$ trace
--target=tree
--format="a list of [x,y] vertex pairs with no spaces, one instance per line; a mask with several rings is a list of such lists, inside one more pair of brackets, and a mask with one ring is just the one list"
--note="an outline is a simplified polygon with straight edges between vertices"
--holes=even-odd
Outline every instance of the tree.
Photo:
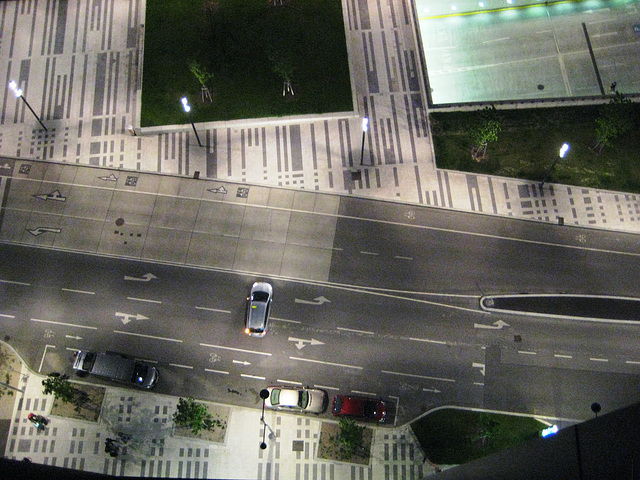
[[201,93],[203,102],[206,98],[212,101],[212,97],[208,88],[207,83],[213,79],[214,75],[209,72],[207,68],[196,61],[193,61],[189,66],[190,71],[192,72],[201,85]]
[[485,159],[487,147],[489,142],[496,142],[498,138],[498,134],[502,128],[501,123],[497,116],[496,109],[492,106],[481,110],[479,119],[471,129],[470,134],[474,143],[473,154],[473,158],[479,161]]
[[295,67],[292,58],[291,52],[281,48],[275,48],[270,51],[268,58],[271,63],[273,71],[283,79],[283,97],[288,93],[295,95],[291,85],[292,77]]
[[621,92],[616,91],[614,96],[608,104],[602,106],[599,111],[600,115],[596,119],[596,142],[592,148],[595,151],[600,154],[605,146],[615,139],[632,129],[633,125],[633,113],[631,110],[632,101],[624,96]]
[[48,375],[46,379],[42,381],[43,388],[43,394],[47,395],[52,394],[55,399],[59,399],[65,403],[71,403],[75,405],[75,409],[78,411],[86,399],[86,394],[84,392],[80,392],[70,383],[68,375],[55,372],[53,372]]
[[172,418],[176,425],[190,428],[192,433],[196,434],[203,430],[211,430],[215,427],[216,423],[213,417],[204,404],[198,403],[192,398],[179,398],[177,409]]
[[359,450],[363,448],[364,443],[363,434],[365,427],[358,426],[353,419],[345,418],[341,418],[339,422],[339,432],[337,437],[341,454],[347,456],[351,456]]

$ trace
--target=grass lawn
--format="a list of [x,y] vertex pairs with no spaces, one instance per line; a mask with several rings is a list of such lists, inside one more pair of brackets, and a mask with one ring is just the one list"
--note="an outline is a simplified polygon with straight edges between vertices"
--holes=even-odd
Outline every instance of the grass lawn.
[[502,126],[497,142],[488,144],[488,159],[478,162],[471,158],[472,141],[469,132],[479,116],[478,112],[431,113],[432,129],[437,164],[439,168],[481,173],[538,181],[542,181],[558,153],[559,148],[566,142],[571,146],[565,158],[561,159],[552,172],[550,182],[620,191],[640,193],[640,137],[637,133],[640,122],[640,105],[633,104],[631,118],[634,124],[631,130],[605,147],[600,155],[596,155],[591,149],[595,142],[596,119],[599,115],[597,106],[567,107],[512,110],[500,110],[496,112]]
[[443,409],[430,414],[411,424],[412,429],[426,455],[432,463],[443,465],[458,465],[489,455],[538,437],[540,431],[547,426],[531,418],[507,415],[492,414],[453,409]]
[[[145,43],[144,48],[141,126],[188,123],[180,101],[181,97],[188,96],[191,107],[194,122],[347,111],[353,110],[341,0],[283,0],[281,5],[274,6],[266,0],[148,0],[146,6]],[[214,75],[208,86],[213,96],[213,102],[202,102],[200,84],[188,67],[195,60]],[[291,70],[291,81],[295,95],[283,96],[283,76],[276,72],[275,65],[284,65]]]

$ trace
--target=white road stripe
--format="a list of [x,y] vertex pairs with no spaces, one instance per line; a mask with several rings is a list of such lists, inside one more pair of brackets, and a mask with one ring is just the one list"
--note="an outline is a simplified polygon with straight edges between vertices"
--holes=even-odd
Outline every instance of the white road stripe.
[[10,318],[14,319],[12,318],[15,318],[15,316],[6,314],[0,314],[0,317]]
[[445,341],[441,341],[429,339],[425,339],[410,337],[409,340],[423,342],[439,344],[445,345],[448,343]]
[[91,291],[78,290],[74,289],[61,288],[62,292],[63,291],[74,293],[78,293],[91,295],[95,295],[95,292]]
[[184,342],[183,341],[183,340],[164,337],[155,336],[136,333],[131,332],[127,332],[118,330],[114,330],[114,333],[117,333],[127,335],[153,339],[162,340],[180,343]]
[[381,369],[381,373],[384,373],[394,375],[411,377],[432,380],[436,380],[450,382],[456,383],[456,380],[436,377],[427,376],[397,372],[382,370]]
[[371,331],[367,331],[354,329],[339,327],[337,327],[338,330],[365,334],[374,335],[375,333]]
[[413,260],[413,257],[401,256],[394,256],[395,259],[408,260]]
[[558,354],[554,354],[554,357],[561,358],[565,358],[570,359],[574,358],[570,355]]
[[518,353],[526,355],[536,355],[537,353],[538,352],[530,351],[524,351],[518,350]]
[[364,251],[360,251],[361,254],[366,255],[378,256],[379,254],[375,252]]
[[19,285],[25,286],[29,286],[32,284],[23,282],[6,280],[0,279],[0,283],[5,283]]
[[259,355],[270,356],[273,354],[266,352],[262,352],[242,349],[223,346],[210,344],[200,343],[201,346],[228,350],[246,353],[258,354]]
[[191,366],[178,364],[173,363],[169,363],[170,367],[171,366],[188,369],[192,369],[195,367]]
[[636,365],[640,365],[640,361],[634,361],[629,360],[625,361],[625,363],[630,364]]
[[363,391],[354,390],[350,391],[355,394],[362,394],[364,395],[379,396],[375,393],[367,392]]
[[482,382],[475,382],[472,384],[479,386],[484,386],[484,383]]
[[322,389],[331,390],[339,391],[340,389],[336,387],[320,385],[314,385],[314,388],[318,388]]
[[67,326],[80,328],[97,330],[97,327],[81,325],[74,324],[62,322],[53,321],[45,320],[41,319],[31,318],[31,321],[42,323],[54,324]]
[[599,358],[591,357],[590,359],[591,361],[602,362],[608,362],[609,360],[605,358]]
[[132,297],[128,297],[126,298],[133,301],[137,301],[149,303],[162,304],[162,301],[147,299]]
[[228,310],[227,310],[212,308],[207,307],[195,306],[196,309],[210,311],[229,314],[232,312]]
[[205,368],[204,370],[208,372],[223,374],[227,375],[230,373],[227,371],[222,371],[213,369],[209,369]]
[[302,385],[302,383],[300,382],[287,380],[281,379],[277,379],[277,383],[282,383],[298,385]]
[[265,377],[258,376],[245,374],[241,374],[242,377],[256,379],[261,380],[265,380]]
[[303,323],[300,321],[286,319],[275,317],[271,317],[271,320],[273,320],[285,322],[299,324]]
[[326,365],[343,367],[362,370],[364,368],[363,367],[344,364],[335,363],[309,359],[297,357],[288,357],[293,360],[297,360],[306,362],[322,364]]

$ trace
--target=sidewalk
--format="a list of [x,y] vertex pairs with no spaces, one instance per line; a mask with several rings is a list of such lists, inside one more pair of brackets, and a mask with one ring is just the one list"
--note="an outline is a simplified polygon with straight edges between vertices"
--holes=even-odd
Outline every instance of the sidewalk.
[[[322,420],[313,417],[265,411],[265,421],[268,425],[265,451],[259,448],[263,435],[260,409],[208,404],[222,412],[228,411],[227,425],[221,442],[211,442],[178,436],[171,420],[178,399],[174,397],[109,386],[106,390],[98,422],[71,419],[50,414],[54,397],[42,395],[42,375],[33,372],[21,362],[21,372],[18,387],[25,392],[1,399],[14,398],[13,410],[0,410],[3,417],[10,415],[10,427],[4,457],[20,460],[27,457],[36,463],[120,476],[143,477],[147,476],[193,478],[255,479],[263,480],[296,479],[336,480],[350,478],[373,480],[383,479],[404,480],[421,479],[435,471],[425,460],[418,444],[408,426],[399,429],[375,427],[370,464],[366,466],[318,459],[316,453]],[[105,439],[117,437],[118,431],[131,435],[132,439],[122,447],[120,455],[114,458],[105,452]],[[32,412],[49,418],[49,425],[39,433],[26,418]]]

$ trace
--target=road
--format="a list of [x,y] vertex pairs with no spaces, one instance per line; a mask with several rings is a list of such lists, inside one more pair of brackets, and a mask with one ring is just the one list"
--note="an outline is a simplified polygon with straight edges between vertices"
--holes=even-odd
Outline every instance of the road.
[[[0,250],[0,330],[37,371],[70,371],[72,351],[81,348],[119,351],[157,363],[162,374],[156,392],[259,407],[258,390],[272,383],[297,383],[325,388],[331,394],[352,392],[384,398],[398,408],[391,421],[402,423],[433,407],[450,404],[518,411],[567,418],[589,417],[588,405],[597,400],[606,412],[638,399],[640,360],[636,326],[533,318],[483,312],[478,305],[482,294],[524,292],[563,292],[638,296],[638,288],[629,272],[638,270],[640,258],[635,235],[579,229],[354,198],[340,198],[334,215],[326,215],[320,238],[331,238],[329,268],[325,279],[303,262],[292,276],[242,272],[214,265],[190,266],[160,262],[4,244]],[[252,281],[265,278],[274,284],[275,295],[270,332],[264,339],[249,338],[242,333],[245,296]],[[237,232],[250,231],[260,246],[264,233],[259,228],[247,229],[245,221],[286,215],[286,207],[252,204],[249,198],[242,214],[205,220]],[[9,206],[31,202],[44,209],[29,189],[17,188],[15,182],[7,193]],[[150,201],[150,212],[130,201],[139,218],[155,218],[164,201]],[[283,227],[288,232],[284,241],[291,246],[309,237],[309,230]],[[104,196],[85,194],[83,212],[92,211],[92,198],[104,200]],[[117,208],[129,220],[128,205],[120,195]],[[34,216],[29,209],[12,208],[11,215]],[[67,207],[74,221],[79,225],[78,207]],[[172,256],[173,244],[168,240],[163,248]],[[265,256],[280,249],[277,245],[260,253]],[[38,221],[45,226],[47,216],[38,212]],[[108,213],[104,229],[117,217]],[[288,259],[281,257],[280,270]]]

